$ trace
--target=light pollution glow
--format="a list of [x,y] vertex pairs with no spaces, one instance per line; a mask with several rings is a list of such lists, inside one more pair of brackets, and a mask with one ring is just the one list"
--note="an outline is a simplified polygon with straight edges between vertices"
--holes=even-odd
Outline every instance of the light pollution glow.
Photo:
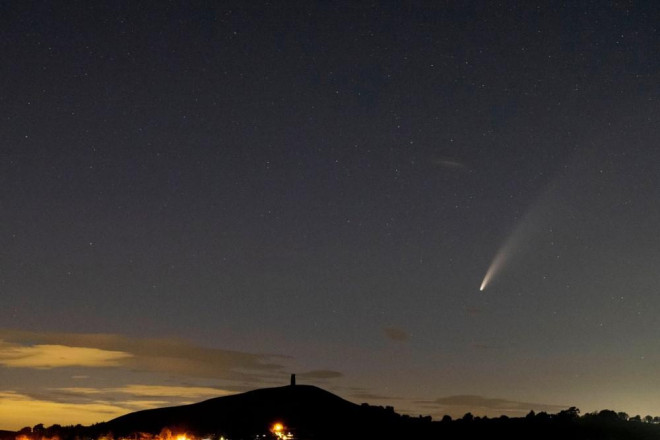
[[[47,333],[0,330],[0,368],[5,386],[0,392],[0,429],[16,430],[39,423],[49,426],[53,424],[89,424],[107,421],[124,414],[145,409],[185,404],[237,392],[204,384],[241,384],[250,388],[258,388],[274,378],[288,379],[288,366],[269,363],[271,356],[202,347],[177,340],[131,338],[118,335]],[[434,418],[447,414],[458,418],[467,412],[492,417],[502,415],[521,416],[530,410],[552,412],[566,407],[563,402],[575,403],[584,411],[613,408],[611,402],[617,402],[615,409],[635,414],[657,413],[657,397],[645,383],[635,392],[630,392],[631,383],[621,382],[618,387],[610,388],[606,395],[586,398],[569,393],[550,403],[530,403],[474,396],[470,398],[452,396],[431,401],[435,409]],[[591,389],[610,385],[612,371],[619,371],[627,366],[615,363],[621,359],[604,358],[597,361],[601,365],[610,365],[610,369],[592,374],[588,385]],[[565,371],[558,366],[566,364],[566,358],[543,359],[529,368],[548,369],[549,384],[565,378]],[[57,356],[56,345],[67,361],[57,366],[42,362],[46,353]],[[576,368],[585,372],[593,363],[591,355],[577,360]],[[30,362],[14,362],[17,351],[29,355]],[[188,357],[191,361],[183,370],[177,358]],[[56,387],[46,379],[53,374],[59,375]],[[83,345],[97,350],[70,350]],[[647,373],[651,374],[654,363],[646,362]],[[383,396],[378,399],[388,402],[395,397]],[[250,375],[243,373],[247,368],[256,372]],[[317,372],[306,377],[324,377]],[[208,364],[208,368],[200,368],[198,363]],[[118,358],[117,353],[130,354]],[[638,363],[634,358],[624,361]],[[22,351],[15,348],[31,348]],[[106,353],[99,357],[99,351]]]

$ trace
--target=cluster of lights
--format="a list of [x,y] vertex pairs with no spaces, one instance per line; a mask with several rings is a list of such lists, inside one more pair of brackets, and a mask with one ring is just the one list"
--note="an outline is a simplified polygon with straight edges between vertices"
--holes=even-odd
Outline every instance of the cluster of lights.
[[[200,438],[186,433],[173,434],[169,429],[165,428],[159,435],[155,435],[141,432],[133,434],[128,437],[119,437],[115,438],[110,435],[102,435],[95,440],[230,440],[224,436]],[[271,426],[270,432],[279,440],[295,440],[293,435],[282,423],[278,422]],[[30,435],[18,435],[14,440],[62,440],[59,436],[48,437],[42,436],[38,437],[34,437]],[[268,436],[267,435],[257,435],[256,439],[265,438]]]
[[[158,435],[153,435],[146,433],[142,433],[134,434],[129,437],[118,437],[116,440],[147,440],[229,440],[226,436],[212,437],[197,437],[193,435],[185,433],[173,434],[166,428]],[[115,440],[114,438],[105,436],[97,439],[98,440]]]
[[271,431],[278,439],[283,440],[292,440],[293,436],[291,432],[287,432],[284,425],[280,422],[276,423],[272,426]]

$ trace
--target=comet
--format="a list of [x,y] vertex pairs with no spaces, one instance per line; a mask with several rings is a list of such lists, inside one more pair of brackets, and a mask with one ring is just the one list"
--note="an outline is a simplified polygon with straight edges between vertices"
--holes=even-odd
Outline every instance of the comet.
[[512,242],[508,241],[499,250],[493,259],[481,283],[479,290],[484,291],[491,281],[496,274],[499,273],[511,254],[509,251],[510,243]]
[[543,195],[530,207],[498,250],[488,268],[478,290],[483,292],[491,283],[504,269],[509,263],[512,258],[518,256],[530,248],[530,243],[534,242],[534,237],[538,237],[539,233],[555,214],[557,210],[555,201],[550,192]]
[[575,182],[586,182],[590,171],[584,168],[584,164],[593,164],[595,159],[588,151],[576,150],[562,168],[558,170],[554,176],[548,183],[535,202],[529,206],[522,217],[516,222],[514,228],[498,250],[492,260],[479,287],[479,291],[483,292],[512,261],[534,247],[542,237],[541,231],[553,231],[551,225],[573,215],[566,210],[575,208],[580,202],[579,196],[581,192],[575,189]]

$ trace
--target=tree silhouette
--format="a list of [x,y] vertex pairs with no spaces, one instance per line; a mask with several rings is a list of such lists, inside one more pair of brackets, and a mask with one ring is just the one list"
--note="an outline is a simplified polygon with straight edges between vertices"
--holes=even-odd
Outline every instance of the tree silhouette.
[[617,414],[620,419],[628,422],[629,416],[626,412],[618,412]]
[[604,420],[615,421],[622,420],[620,416],[615,412],[611,410],[601,410],[597,415],[598,419]]
[[570,407],[569,409],[560,411],[557,415],[558,420],[563,420],[568,421],[577,419],[579,416],[580,411],[578,408],[574,407]]
[[38,438],[43,436],[45,432],[45,428],[43,423],[39,423],[32,428],[32,433],[34,434],[35,438]]

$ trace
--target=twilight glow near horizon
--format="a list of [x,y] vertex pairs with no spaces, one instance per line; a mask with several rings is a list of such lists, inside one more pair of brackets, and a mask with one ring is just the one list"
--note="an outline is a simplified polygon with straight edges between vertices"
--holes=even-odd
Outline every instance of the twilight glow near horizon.
[[660,331],[660,233],[660,74],[658,6],[652,2],[606,4],[562,1],[490,2],[300,2],[284,5],[261,2],[51,2],[3,2],[1,6],[0,127],[0,429],[99,422],[141,409],[183,404],[264,387],[286,385],[292,372],[300,383],[316,385],[356,403],[387,405],[409,415],[526,415],[530,410],[556,412],[574,405],[584,412],[605,409],[660,417],[658,335]]

